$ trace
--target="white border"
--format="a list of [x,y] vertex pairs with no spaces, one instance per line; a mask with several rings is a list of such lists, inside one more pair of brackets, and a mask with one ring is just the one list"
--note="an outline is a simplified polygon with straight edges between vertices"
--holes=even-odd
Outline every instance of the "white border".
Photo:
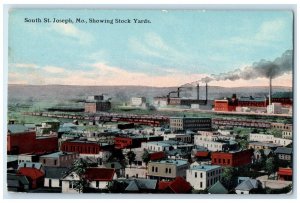
[[[1,111],[0,124],[3,134],[2,138],[4,141],[1,146],[2,152],[1,156],[5,155],[6,143],[5,135],[6,133],[6,127],[7,103],[7,60],[7,50],[3,48],[7,47],[7,19],[7,13],[8,5],[15,7],[39,8],[43,7],[50,8],[88,8],[117,9],[200,9],[265,9],[280,9],[293,9],[295,14],[295,66],[297,65],[296,60],[299,56],[297,52],[297,29],[299,20],[296,12],[299,5],[298,5],[296,0],[279,1],[279,0],[272,1],[272,4],[266,4],[270,1],[244,1],[241,5],[241,1],[235,0],[228,1],[206,0],[201,1],[202,4],[197,4],[198,0],[190,0],[180,1],[176,0],[170,1],[165,1],[163,5],[158,3],[162,3],[162,1],[156,0],[145,0],[143,5],[139,4],[141,2],[134,0],[128,0],[125,2],[121,0],[117,0],[105,1],[106,4],[97,4],[100,1],[94,0],[85,0],[83,5],[79,0],[68,1],[54,0],[50,1],[30,0],[25,2],[24,0],[3,0],[1,10],[4,21],[1,21],[1,26],[3,38],[2,49],[4,54],[0,56],[4,68],[2,69],[3,81],[1,84],[2,90],[0,96],[3,102],[1,106]],[[31,198],[38,199],[42,198],[55,199],[75,199],[71,201],[82,201],[82,199],[105,198],[109,201],[108,199],[137,199],[131,201],[135,201],[138,199],[143,198],[160,199],[173,199],[170,201],[181,201],[184,199],[188,199],[188,201],[197,201],[197,199],[210,199],[208,201],[217,201],[220,199],[226,199],[226,201],[240,201],[239,199],[254,201],[268,199],[274,199],[270,201],[280,201],[279,198],[294,198],[287,201],[295,201],[297,197],[298,187],[294,187],[294,193],[291,197],[278,195],[239,196],[235,195],[215,195],[211,196],[203,195],[148,195],[106,194],[100,196],[96,194],[80,195],[74,195],[40,194],[18,194],[18,199],[29,198],[29,202],[35,202]],[[297,127],[298,122],[296,116],[298,112],[296,113],[297,108],[296,100],[298,102],[297,85],[298,72],[296,68],[294,70],[294,101],[295,99],[294,108],[294,134],[297,135]],[[2,181],[6,179],[5,167],[6,164],[1,163],[4,172],[0,174],[0,179],[5,187],[5,181]],[[11,196],[1,190],[1,196],[7,198],[12,198]],[[298,180],[297,174],[295,173],[294,185],[297,186]],[[298,150],[294,146],[295,154],[295,159]],[[297,162],[294,169],[298,168],[299,161]],[[299,146],[299,138],[295,144],[297,146]],[[15,201],[6,199],[5,202]],[[49,4],[51,3],[55,3],[57,5]],[[87,5],[89,4],[96,4],[98,5]],[[146,202],[150,200],[142,200]],[[197,198],[196,200],[191,198]]]

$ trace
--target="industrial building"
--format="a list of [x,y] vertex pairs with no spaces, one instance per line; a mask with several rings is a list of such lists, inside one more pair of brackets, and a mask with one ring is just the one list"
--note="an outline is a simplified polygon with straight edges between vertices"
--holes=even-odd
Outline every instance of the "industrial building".
[[103,111],[107,111],[111,109],[111,103],[108,98],[107,101],[104,96],[105,95],[95,95],[93,96],[88,96],[88,98],[86,99],[84,108],[86,113],[94,113]]
[[211,118],[193,117],[170,117],[170,127],[171,131],[175,132],[178,131],[184,131],[189,130],[193,131],[206,130],[210,131],[212,127],[212,123]]

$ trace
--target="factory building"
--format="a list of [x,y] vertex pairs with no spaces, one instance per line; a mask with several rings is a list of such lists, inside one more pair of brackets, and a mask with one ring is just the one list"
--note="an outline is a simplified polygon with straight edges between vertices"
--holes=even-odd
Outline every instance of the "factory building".
[[102,95],[95,95],[93,96],[88,96],[87,100],[85,102],[85,112],[88,113],[94,113],[102,111],[107,111],[111,109],[111,102],[109,100],[105,100],[104,96]]
[[141,106],[146,103],[146,98],[144,97],[132,97],[131,100],[131,105],[134,106]]
[[217,111],[235,111],[238,104],[238,101],[236,97],[236,94],[233,94],[232,98],[228,98],[217,100],[214,101],[214,110]]
[[176,131],[184,131],[189,130],[193,131],[206,130],[211,130],[212,124],[211,118],[192,117],[170,117],[170,125],[171,131],[175,132]]

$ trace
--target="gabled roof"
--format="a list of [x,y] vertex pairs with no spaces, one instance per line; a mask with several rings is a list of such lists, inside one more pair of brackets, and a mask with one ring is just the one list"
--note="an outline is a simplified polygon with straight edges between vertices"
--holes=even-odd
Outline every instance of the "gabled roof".
[[189,192],[192,188],[189,182],[188,182],[183,178],[179,176],[175,178],[175,180],[169,182],[161,181],[159,183],[159,187],[158,185],[159,190],[168,190],[168,189],[177,194],[184,193],[185,193]]
[[211,194],[228,194],[228,190],[224,187],[220,181],[217,181],[216,183],[209,188],[208,192]]
[[87,168],[85,174],[85,178],[89,180],[90,181],[112,181],[115,173],[115,170],[110,168]]
[[16,133],[20,133],[28,131],[29,129],[23,125],[19,124],[9,124],[7,130],[8,128],[8,132],[10,133],[14,133],[12,134]]
[[237,190],[249,191],[253,189],[258,187],[258,181],[254,179],[249,179],[244,181],[235,188]]
[[279,147],[273,152],[276,154],[292,154],[292,150],[293,152],[292,148],[283,147]]
[[131,180],[129,184],[126,188],[125,190],[128,191],[133,191],[146,190],[144,189],[149,190],[154,190],[156,189],[157,181],[158,180],[146,179],[133,179],[135,180]]
[[44,167],[45,171],[45,178],[56,179],[58,179],[63,178],[63,177],[68,170],[68,168],[64,167],[48,167],[46,166]]
[[41,171],[35,168],[26,168],[22,167],[24,168],[19,168],[18,170],[18,174],[24,175],[30,179],[32,180],[36,180],[43,177],[44,175],[45,174]]

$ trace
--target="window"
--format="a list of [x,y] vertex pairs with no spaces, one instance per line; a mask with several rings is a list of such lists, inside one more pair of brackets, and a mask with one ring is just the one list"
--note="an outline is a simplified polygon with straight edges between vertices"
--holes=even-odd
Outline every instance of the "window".
[[200,178],[204,177],[203,176],[201,172],[200,174]]
[[155,172],[158,172],[158,167],[155,167]]
[[44,158],[43,161],[44,165],[46,162],[46,160]]
[[169,168],[169,173],[171,173],[171,168]]
[[57,160],[54,160],[54,165],[57,165]]
[[197,178],[197,172],[195,172],[195,178]]
[[168,168],[166,168],[165,171],[165,173],[168,173]]
[[203,187],[203,183],[201,181],[200,183],[200,188],[202,188]]
[[154,166],[152,166],[152,172],[154,172]]
[[96,181],[96,186],[98,189],[99,185],[99,181]]
[[69,188],[72,188],[73,184],[72,186],[72,181],[69,181]]
[[63,186],[62,185],[62,180],[59,180],[59,187]]

